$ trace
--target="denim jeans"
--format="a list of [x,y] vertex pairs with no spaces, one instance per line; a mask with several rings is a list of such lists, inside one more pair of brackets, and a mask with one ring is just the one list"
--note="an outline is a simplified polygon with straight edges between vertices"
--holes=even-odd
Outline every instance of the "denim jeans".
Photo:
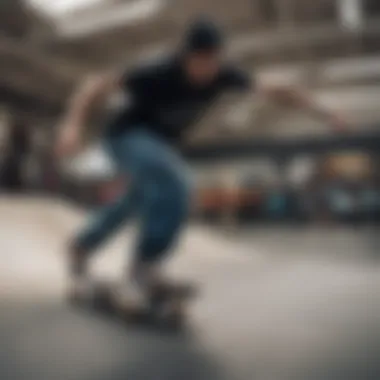
[[186,222],[188,214],[191,194],[188,171],[179,154],[168,144],[150,132],[141,128],[129,132],[117,138],[113,137],[105,139],[105,147],[121,173],[125,173],[130,180],[126,192],[114,203],[104,206],[93,215],[88,226],[76,239],[77,246],[88,252],[95,250],[123,225],[133,217],[140,218],[140,231],[135,254],[137,260],[146,261],[153,261],[163,258],[173,245]]

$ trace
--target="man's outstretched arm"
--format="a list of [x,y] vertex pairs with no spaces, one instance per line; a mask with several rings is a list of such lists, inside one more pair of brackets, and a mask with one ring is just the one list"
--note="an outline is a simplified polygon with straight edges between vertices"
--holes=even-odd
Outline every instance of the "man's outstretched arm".
[[57,155],[62,156],[68,155],[76,152],[80,146],[83,133],[83,129],[87,122],[91,112],[95,106],[103,104],[111,93],[118,88],[120,81],[120,76],[112,73],[92,75],[88,77],[82,82],[69,101],[68,107],[58,132],[58,138],[56,146],[56,151]]
[[306,92],[296,87],[290,86],[263,86],[258,88],[258,94],[278,104],[300,108],[308,112],[316,118],[325,121],[331,125],[335,130],[340,131],[344,130],[346,127],[346,121],[338,113],[326,108],[322,106],[312,99],[312,97]]

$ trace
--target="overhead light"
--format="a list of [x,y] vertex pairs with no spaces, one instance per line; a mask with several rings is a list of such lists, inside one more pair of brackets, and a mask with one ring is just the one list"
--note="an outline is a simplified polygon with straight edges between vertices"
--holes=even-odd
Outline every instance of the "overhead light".
[[79,10],[85,8],[91,7],[99,3],[105,2],[105,0],[27,0],[27,2],[35,8],[43,13],[52,17],[64,17],[67,13]]
[[57,29],[59,34],[66,38],[74,38],[95,32],[124,25],[131,25],[151,18],[155,16],[163,9],[166,4],[166,0],[136,0],[132,2],[112,4],[108,7],[104,7],[101,12],[90,12],[87,17],[85,12],[81,12],[80,16],[74,17],[61,18],[57,23]]

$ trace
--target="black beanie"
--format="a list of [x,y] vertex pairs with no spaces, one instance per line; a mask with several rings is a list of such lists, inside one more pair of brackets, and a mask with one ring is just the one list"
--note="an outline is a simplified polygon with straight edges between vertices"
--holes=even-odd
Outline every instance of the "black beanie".
[[197,20],[191,24],[185,36],[184,45],[183,47],[185,52],[205,51],[209,51],[218,50],[222,48],[224,44],[224,37],[222,33],[216,24],[206,18],[202,18]]

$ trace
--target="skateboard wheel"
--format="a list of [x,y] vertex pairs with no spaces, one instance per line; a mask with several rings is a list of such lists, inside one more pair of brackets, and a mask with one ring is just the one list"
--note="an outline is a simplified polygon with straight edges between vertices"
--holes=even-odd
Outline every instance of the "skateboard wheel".
[[171,329],[176,329],[180,327],[184,324],[185,318],[183,303],[179,303],[173,299],[162,304],[157,306],[155,310],[153,310],[155,317],[156,321],[163,327]]
[[110,311],[114,310],[114,303],[112,297],[112,295],[109,288],[105,286],[99,286],[94,288],[92,294],[90,295],[91,301],[92,306],[95,308],[99,310],[106,311]]
[[81,298],[77,293],[73,292],[69,292],[69,294],[67,296],[67,300],[69,304],[74,305],[79,305],[81,302]]
[[170,329],[171,330],[177,330],[184,326],[185,320],[184,315],[181,313],[173,313],[164,317],[162,321],[161,321],[163,326]]
[[169,299],[182,299],[184,300],[194,298],[197,294],[197,288],[191,284],[182,284],[175,286],[165,286],[155,289],[151,296],[151,302],[161,303],[165,302]]

